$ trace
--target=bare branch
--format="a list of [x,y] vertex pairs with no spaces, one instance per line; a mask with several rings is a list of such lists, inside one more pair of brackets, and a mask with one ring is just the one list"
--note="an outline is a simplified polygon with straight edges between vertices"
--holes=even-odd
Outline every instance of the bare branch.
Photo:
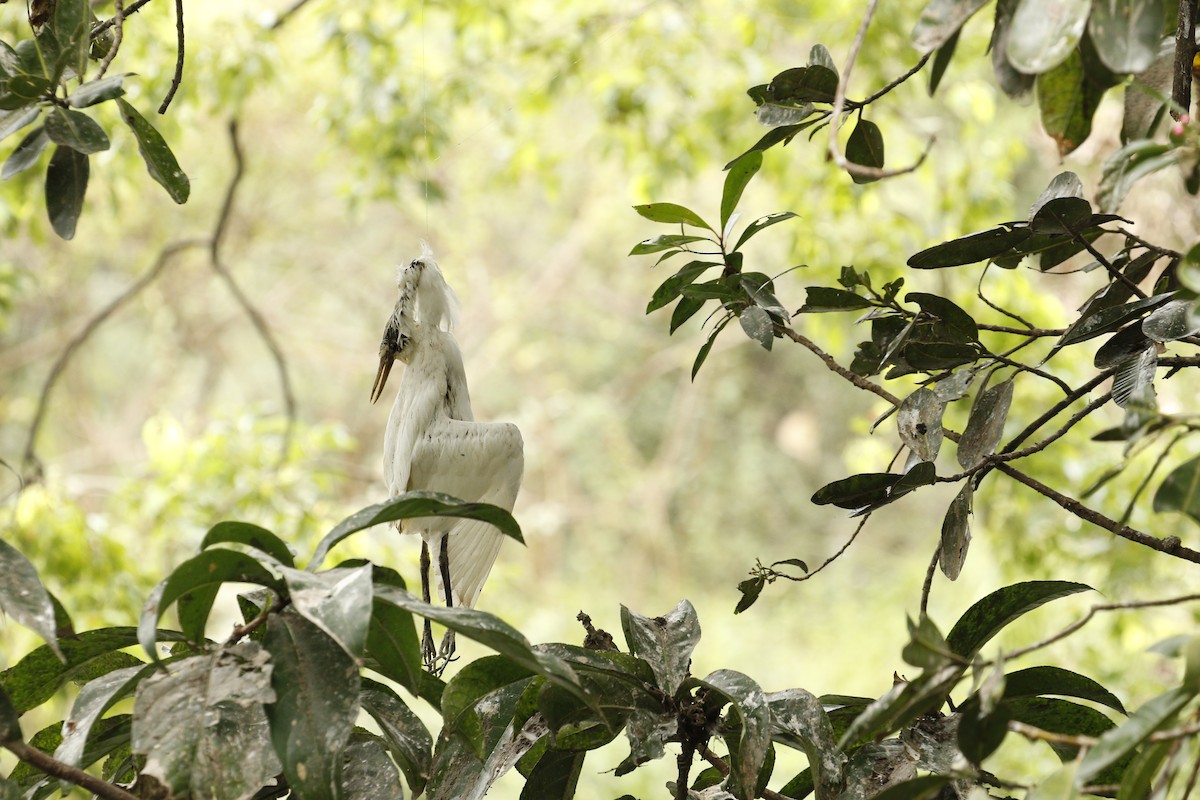
[[270,30],[274,31],[279,29],[295,14],[311,1],[309,0],[294,0],[293,3],[278,14],[270,26]]
[[1082,618],[1051,636],[1025,647],[1006,654],[1005,659],[1012,660],[1044,648],[1069,636],[1083,627],[1098,613],[1105,611],[1125,610],[1178,605],[1190,602],[1200,601],[1200,594],[1191,594],[1176,597],[1157,600],[1141,601],[1131,601],[1120,603],[1100,604],[1092,606]]
[[[90,37],[93,41],[101,34],[118,23],[118,18],[115,14],[114,17],[108,19],[100,22],[91,29]],[[152,0],[136,0],[121,12],[118,11],[121,17],[121,22],[125,18],[140,11],[140,10]]]
[[106,800],[141,800],[137,796],[120,787],[102,780],[74,766],[62,762],[21,740],[13,740],[0,743],[22,761],[50,776],[64,780],[81,787]]
[[1172,118],[1178,119],[1183,113],[1189,113],[1192,102],[1192,71],[1196,52],[1195,33],[1197,6],[1196,0],[1178,0],[1178,22],[1176,30],[1172,93],[1172,101],[1177,106],[1171,109]]
[[806,337],[789,327],[785,326],[776,327],[795,342],[802,345],[818,356],[829,369],[861,389],[871,392],[884,399],[893,406],[899,407],[901,400],[882,387],[867,379],[839,365],[833,357],[827,353]]
[[1008,728],[1011,732],[1017,733],[1032,741],[1043,741],[1058,744],[1072,745],[1078,747],[1092,747],[1100,741],[1095,737],[1083,735],[1071,735],[1044,730],[1019,721],[1009,721]]
[[121,45],[123,38],[123,23],[125,15],[123,0],[114,0],[115,11],[113,20],[115,20],[113,41],[108,52],[100,64],[96,75],[97,79],[103,76],[114,59]]
[[175,6],[176,10],[177,54],[175,69],[169,89],[158,110],[159,115],[165,114],[182,81],[185,55],[185,38],[183,0],[176,0]]

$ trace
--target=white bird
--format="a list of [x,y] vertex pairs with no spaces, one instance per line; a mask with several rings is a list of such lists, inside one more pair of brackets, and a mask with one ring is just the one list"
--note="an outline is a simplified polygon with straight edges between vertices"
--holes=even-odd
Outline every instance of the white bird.
[[[512,511],[523,474],[523,440],[517,427],[510,423],[474,422],[461,354],[451,331],[456,318],[457,300],[427,248],[397,275],[400,296],[387,323],[379,351],[380,361],[371,397],[373,403],[381,396],[392,366],[397,359],[407,365],[389,417],[384,440],[384,477],[392,497],[411,491],[439,491],[468,502],[484,502]],[[430,567],[435,570],[446,606],[473,607],[501,547],[503,536],[496,527],[481,521],[441,517],[424,517],[405,522],[402,533],[420,533],[423,539],[421,558],[423,599],[430,603]],[[439,651],[435,652],[429,620],[425,621],[422,651],[426,666],[437,674],[450,661],[454,651],[453,631],[447,632]]]

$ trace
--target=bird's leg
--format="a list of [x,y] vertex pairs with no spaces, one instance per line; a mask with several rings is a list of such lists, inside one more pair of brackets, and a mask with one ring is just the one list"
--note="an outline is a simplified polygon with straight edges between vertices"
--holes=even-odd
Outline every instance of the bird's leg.
[[[450,570],[448,549],[449,535],[443,535],[439,561],[440,572],[444,593],[446,608],[453,608],[453,594],[450,575]],[[455,635],[453,630],[447,630],[443,638],[438,656],[448,664],[452,659],[455,649]]]
[[[422,598],[427,605],[431,602],[430,575],[431,562],[428,542],[423,540],[420,560],[422,591]],[[422,644],[422,655],[425,666],[432,672],[434,668],[437,654],[434,646],[430,619],[426,618],[424,622]]]

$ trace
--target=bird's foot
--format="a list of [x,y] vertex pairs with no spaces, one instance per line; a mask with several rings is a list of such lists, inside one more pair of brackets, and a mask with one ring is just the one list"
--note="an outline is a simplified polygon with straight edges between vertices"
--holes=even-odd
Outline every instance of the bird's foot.
[[435,646],[430,622],[425,620],[421,646],[422,660],[426,669],[435,675],[440,674],[434,670],[438,660],[438,652]]

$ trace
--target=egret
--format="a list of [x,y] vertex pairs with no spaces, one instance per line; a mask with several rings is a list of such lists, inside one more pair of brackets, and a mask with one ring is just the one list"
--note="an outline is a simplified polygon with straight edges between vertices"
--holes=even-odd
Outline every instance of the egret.
[[[512,512],[523,473],[523,440],[516,425],[474,421],[461,353],[452,332],[458,303],[428,248],[398,274],[399,299],[386,325],[379,352],[380,361],[371,395],[372,404],[380,398],[395,360],[407,365],[386,426],[384,442],[384,477],[392,497],[411,491],[437,491],[468,501],[490,503]],[[445,606],[473,607],[498,554],[503,536],[497,528],[482,521],[428,516],[398,524],[402,533],[418,533],[422,536],[421,571],[423,600],[430,602],[430,569],[436,573]],[[428,669],[438,674],[454,654],[454,631],[447,632],[439,649],[435,650],[429,621],[425,620],[421,654]]]

